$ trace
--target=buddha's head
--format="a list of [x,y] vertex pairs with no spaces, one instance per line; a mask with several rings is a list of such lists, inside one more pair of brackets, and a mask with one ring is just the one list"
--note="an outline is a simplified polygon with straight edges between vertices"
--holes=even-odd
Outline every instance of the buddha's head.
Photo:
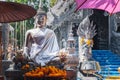
[[41,9],[39,9],[38,12],[35,17],[35,27],[37,27],[41,28],[45,26],[46,24],[47,19],[47,15],[46,12]]

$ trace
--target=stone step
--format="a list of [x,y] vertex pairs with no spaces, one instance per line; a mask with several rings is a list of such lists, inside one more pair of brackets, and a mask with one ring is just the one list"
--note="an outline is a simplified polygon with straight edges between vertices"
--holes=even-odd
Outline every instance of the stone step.
[[108,50],[93,50],[92,53],[94,55],[92,55],[94,59],[95,60],[99,62],[101,66],[101,71],[98,73],[101,74],[105,79],[103,80],[120,80],[118,77],[116,79],[110,78],[109,79],[105,77],[112,76],[119,76],[120,73],[119,73],[117,69],[118,69],[119,66],[120,68],[120,55],[115,54]]

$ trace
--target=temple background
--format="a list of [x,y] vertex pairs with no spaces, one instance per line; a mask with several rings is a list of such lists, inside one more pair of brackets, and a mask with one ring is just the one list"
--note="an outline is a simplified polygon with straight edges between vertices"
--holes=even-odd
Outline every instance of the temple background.
[[[70,27],[72,26],[73,31],[74,37],[76,40],[77,41],[78,36],[76,35],[76,31],[78,27],[80,22],[87,16],[89,16],[90,20],[93,21],[93,22],[96,26],[97,34],[94,38],[94,44],[93,49],[96,50],[111,50],[111,51],[116,53],[119,54],[120,54],[120,42],[119,44],[120,38],[120,27],[119,12],[118,14],[114,14],[110,16],[109,14],[104,11],[100,10],[90,10],[86,9],[88,10],[81,10],[76,13],[72,13],[71,16],[69,15],[71,17],[67,17],[68,19],[64,21],[63,22],[61,25],[62,26],[57,26],[57,28],[55,28],[55,31],[58,38],[59,45],[61,45],[61,42],[62,38],[66,38],[65,39],[67,42],[67,37],[69,36],[67,36],[70,30],[69,31]],[[76,47],[78,47],[77,45],[76,43]],[[71,22],[73,24],[71,25]]]

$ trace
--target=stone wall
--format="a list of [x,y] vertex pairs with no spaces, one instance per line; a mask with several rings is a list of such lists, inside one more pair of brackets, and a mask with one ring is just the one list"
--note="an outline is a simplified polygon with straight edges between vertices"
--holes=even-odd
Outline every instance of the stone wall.
[[118,54],[120,54],[120,32],[117,32],[118,27],[117,23],[120,23],[120,22],[116,17],[115,15],[114,15],[110,17],[110,24],[109,22],[110,28],[110,50],[115,53]]
[[109,29],[108,25],[109,27],[108,22],[108,16],[104,16],[104,11],[100,10],[93,10],[93,14],[90,16],[90,20],[93,21],[94,25],[96,25],[96,30],[97,34],[94,38],[94,44],[93,49],[98,50],[108,50],[109,48],[108,44],[109,42],[108,38],[109,40]]
[[115,53],[120,54],[120,34],[119,36],[117,35],[113,35],[111,38],[111,51]]

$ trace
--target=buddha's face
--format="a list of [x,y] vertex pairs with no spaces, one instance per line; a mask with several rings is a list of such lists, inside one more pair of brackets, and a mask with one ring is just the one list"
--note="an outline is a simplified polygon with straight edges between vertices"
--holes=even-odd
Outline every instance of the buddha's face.
[[36,26],[40,28],[44,27],[46,25],[46,21],[47,19],[46,15],[39,15],[37,18],[36,22]]

